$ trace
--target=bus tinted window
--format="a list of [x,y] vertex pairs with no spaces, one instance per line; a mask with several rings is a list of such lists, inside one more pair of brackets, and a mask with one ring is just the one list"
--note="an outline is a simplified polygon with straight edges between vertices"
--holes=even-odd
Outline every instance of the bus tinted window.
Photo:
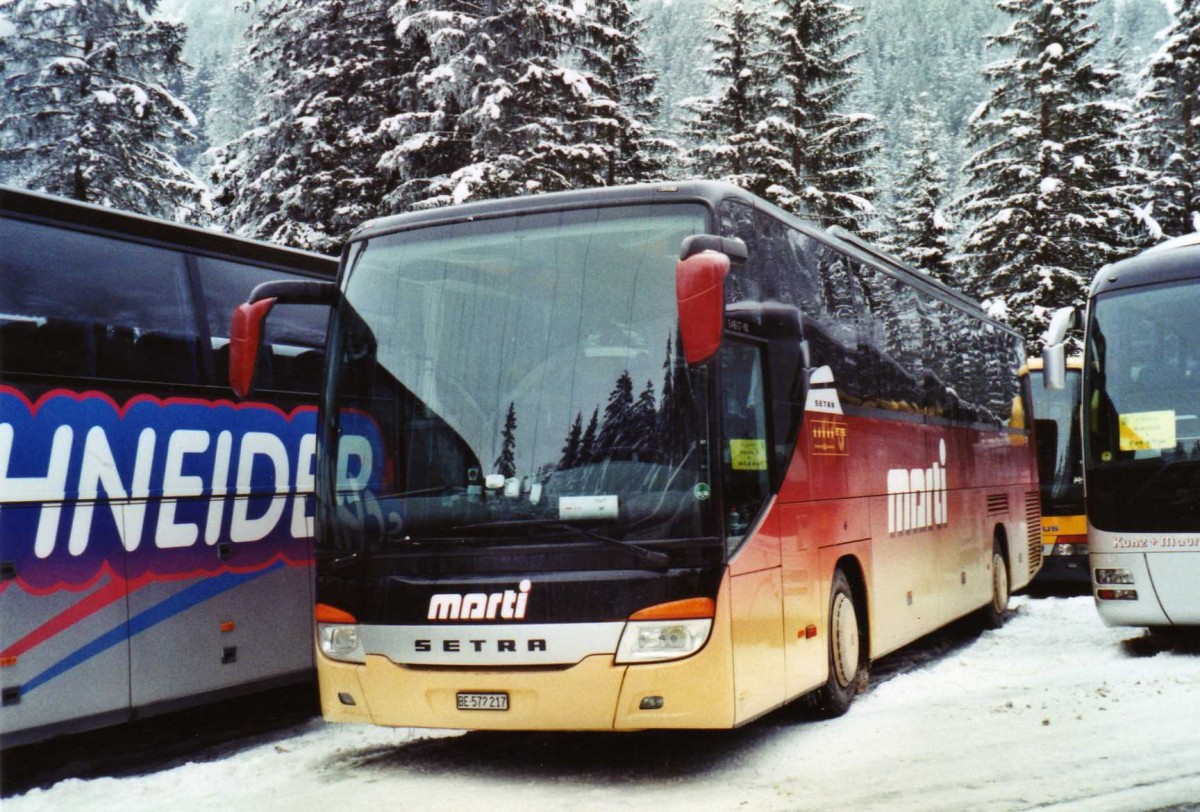
[[[266,324],[265,346],[271,351],[265,352],[258,385],[265,389],[314,392],[318,390],[323,359],[323,348],[328,312],[326,308],[298,305],[279,305],[274,308]],[[290,279],[293,275],[220,259],[196,257],[215,358],[216,384],[228,385],[228,338],[232,314],[237,305],[245,301],[253,288],[263,282]]]
[[0,218],[0,279],[0,366],[4,371],[191,384],[200,382],[194,315],[189,296],[183,255],[169,250],[11,219]]

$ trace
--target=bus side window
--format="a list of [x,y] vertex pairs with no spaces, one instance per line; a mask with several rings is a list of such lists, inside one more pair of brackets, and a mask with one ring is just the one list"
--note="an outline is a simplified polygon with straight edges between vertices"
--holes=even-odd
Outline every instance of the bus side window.
[[729,552],[735,550],[752,525],[766,501],[769,491],[769,452],[768,421],[761,349],[759,345],[726,337],[720,352],[722,424],[722,441],[721,445],[724,512],[724,522]]
[[[279,305],[274,308],[267,322],[265,346],[258,379],[259,388],[269,390],[315,392],[319,390],[324,359],[323,348],[329,310],[325,306]],[[195,261],[205,304],[206,314],[214,358],[214,385],[228,386],[228,336],[233,310],[245,300],[253,288],[261,282],[296,278],[288,274],[225,260],[196,256]]]
[[0,217],[0,277],[5,281],[0,287],[0,371],[67,377],[192,384],[200,382],[194,314],[182,254],[133,242]]

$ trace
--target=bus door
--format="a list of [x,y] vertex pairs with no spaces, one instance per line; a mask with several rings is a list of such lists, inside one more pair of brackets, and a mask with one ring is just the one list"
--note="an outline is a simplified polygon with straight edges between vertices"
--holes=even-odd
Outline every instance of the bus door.
[[734,667],[738,720],[745,720],[784,701],[785,675],[782,617],[783,588],[780,565],[780,543],[777,514],[761,515],[768,502],[770,485],[769,466],[770,448],[762,344],[726,335],[719,354],[722,428],[721,460],[723,517],[728,548],[732,553],[730,578]]

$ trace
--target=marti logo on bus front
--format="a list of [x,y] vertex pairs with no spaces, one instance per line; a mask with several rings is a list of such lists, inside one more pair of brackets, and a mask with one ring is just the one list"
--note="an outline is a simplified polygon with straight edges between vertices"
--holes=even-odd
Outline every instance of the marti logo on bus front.
[[945,442],[943,438],[939,442],[938,458],[929,468],[903,469],[891,469],[887,470],[888,534],[895,534],[943,526],[948,523],[948,510]]
[[517,591],[509,590],[491,593],[471,593],[467,594],[447,593],[436,594],[431,597],[428,610],[427,619],[432,620],[520,620],[525,618],[527,600],[531,587],[531,580],[525,579],[519,583]]
[[[210,546],[220,542],[286,541],[311,538],[313,531],[312,501],[316,445],[314,408],[305,406],[289,414],[268,405],[138,397],[122,407],[100,393],[79,394],[58,390],[33,404],[13,388],[0,386],[0,550],[6,559],[15,560],[24,578],[50,579],[55,583],[79,583],[90,577],[101,560],[147,548],[173,551],[170,556],[139,557],[128,577],[147,571],[162,573],[218,568]],[[339,464],[343,486],[365,490],[377,476],[378,434],[364,417],[354,425],[366,436],[353,435]],[[53,557],[59,561],[55,568],[27,568],[21,564]],[[253,564],[256,555],[238,557],[239,566]]]

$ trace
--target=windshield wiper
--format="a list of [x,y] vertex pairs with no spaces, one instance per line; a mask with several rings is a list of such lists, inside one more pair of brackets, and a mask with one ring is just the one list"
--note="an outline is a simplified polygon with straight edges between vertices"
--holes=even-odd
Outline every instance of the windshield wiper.
[[539,528],[565,530],[598,542],[609,548],[633,555],[652,570],[665,571],[669,568],[669,556],[665,553],[647,548],[631,542],[624,542],[604,535],[587,528],[556,519],[529,519],[527,520],[503,520],[474,523],[452,527],[451,531],[480,529]]

